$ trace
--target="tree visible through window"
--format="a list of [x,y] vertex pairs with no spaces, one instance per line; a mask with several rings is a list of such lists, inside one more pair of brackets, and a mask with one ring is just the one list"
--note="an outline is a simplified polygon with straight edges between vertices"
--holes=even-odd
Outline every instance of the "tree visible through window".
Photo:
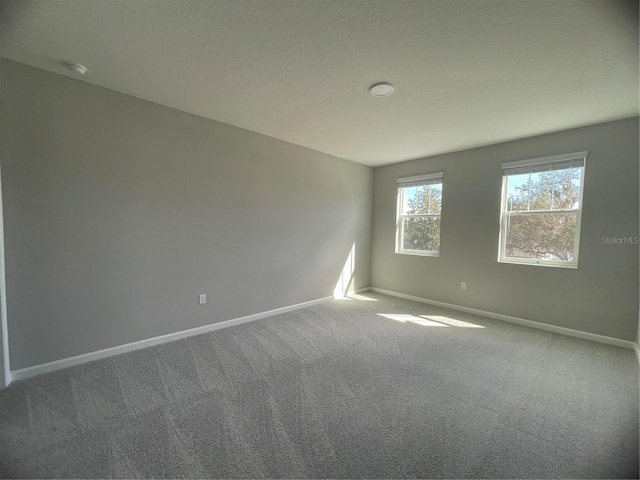
[[438,256],[440,248],[440,219],[442,204],[442,184],[443,174],[439,173],[402,179],[398,179],[398,207],[396,253],[405,253]]
[[[520,162],[503,165],[503,203],[500,260],[509,262],[569,266],[577,266],[582,193],[582,183],[586,153],[565,156],[543,159],[524,165]],[[585,155],[578,159],[573,155]]]

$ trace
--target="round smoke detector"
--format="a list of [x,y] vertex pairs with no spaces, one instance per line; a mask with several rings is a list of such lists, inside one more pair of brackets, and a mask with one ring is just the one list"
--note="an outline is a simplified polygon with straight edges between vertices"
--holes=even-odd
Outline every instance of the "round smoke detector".
[[83,75],[87,73],[87,68],[84,66],[80,64],[72,62],[66,62],[65,64],[70,71]]
[[394,90],[393,85],[387,82],[382,82],[373,85],[370,89],[371,95],[377,97],[382,97],[390,95]]

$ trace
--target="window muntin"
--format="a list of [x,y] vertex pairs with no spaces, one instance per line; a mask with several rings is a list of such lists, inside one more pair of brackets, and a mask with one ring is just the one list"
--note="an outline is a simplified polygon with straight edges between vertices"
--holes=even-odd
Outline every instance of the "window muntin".
[[442,204],[442,193],[443,173],[431,174],[398,179],[398,201],[397,218],[396,253],[432,256],[439,256],[440,244],[440,220]]
[[577,268],[585,164],[587,152],[503,164],[503,190],[499,260],[500,262],[531,264]]

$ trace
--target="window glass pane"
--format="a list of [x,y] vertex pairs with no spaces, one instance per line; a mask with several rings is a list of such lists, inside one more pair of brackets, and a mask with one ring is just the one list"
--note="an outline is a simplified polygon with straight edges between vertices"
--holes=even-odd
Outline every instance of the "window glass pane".
[[530,200],[529,205],[529,210],[551,210],[552,198],[554,192],[553,188],[554,182],[553,183],[554,172],[547,171],[543,172],[532,172],[529,187],[529,196]]
[[403,214],[439,214],[441,210],[442,198],[442,183],[428,185],[417,187],[404,187],[403,204]]
[[528,210],[529,198],[528,190],[530,174],[528,173],[522,173],[524,174],[511,175],[507,176],[507,211],[524,211]]
[[550,213],[548,214],[508,215],[507,220],[505,248],[505,257],[568,261],[574,261],[576,224],[577,213]]
[[507,211],[549,210],[570,209],[579,209],[580,189],[580,184],[582,169],[578,167],[528,173],[507,176]]
[[409,250],[439,251],[440,233],[440,216],[435,217],[422,217],[404,218],[402,228],[402,249]]
[[554,191],[553,202],[553,209],[576,209],[580,207],[579,203],[580,197],[580,188],[582,169],[578,168],[569,168],[553,171],[553,187]]

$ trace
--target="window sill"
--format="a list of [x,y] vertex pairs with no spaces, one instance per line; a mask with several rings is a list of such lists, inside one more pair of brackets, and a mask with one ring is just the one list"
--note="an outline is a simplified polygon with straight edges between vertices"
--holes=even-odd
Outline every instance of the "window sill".
[[439,257],[439,252],[437,251],[418,251],[404,250],[400,250],[395,252],[396,254],[409,255],[418,256],[435,257]]
[[515,260],[499,259],[498,263],[510,264],[531,266],[544,267],[558,268],[573,269],[577,269],[579,264],[575,263],[554,263],[539,261],[527,261]]

